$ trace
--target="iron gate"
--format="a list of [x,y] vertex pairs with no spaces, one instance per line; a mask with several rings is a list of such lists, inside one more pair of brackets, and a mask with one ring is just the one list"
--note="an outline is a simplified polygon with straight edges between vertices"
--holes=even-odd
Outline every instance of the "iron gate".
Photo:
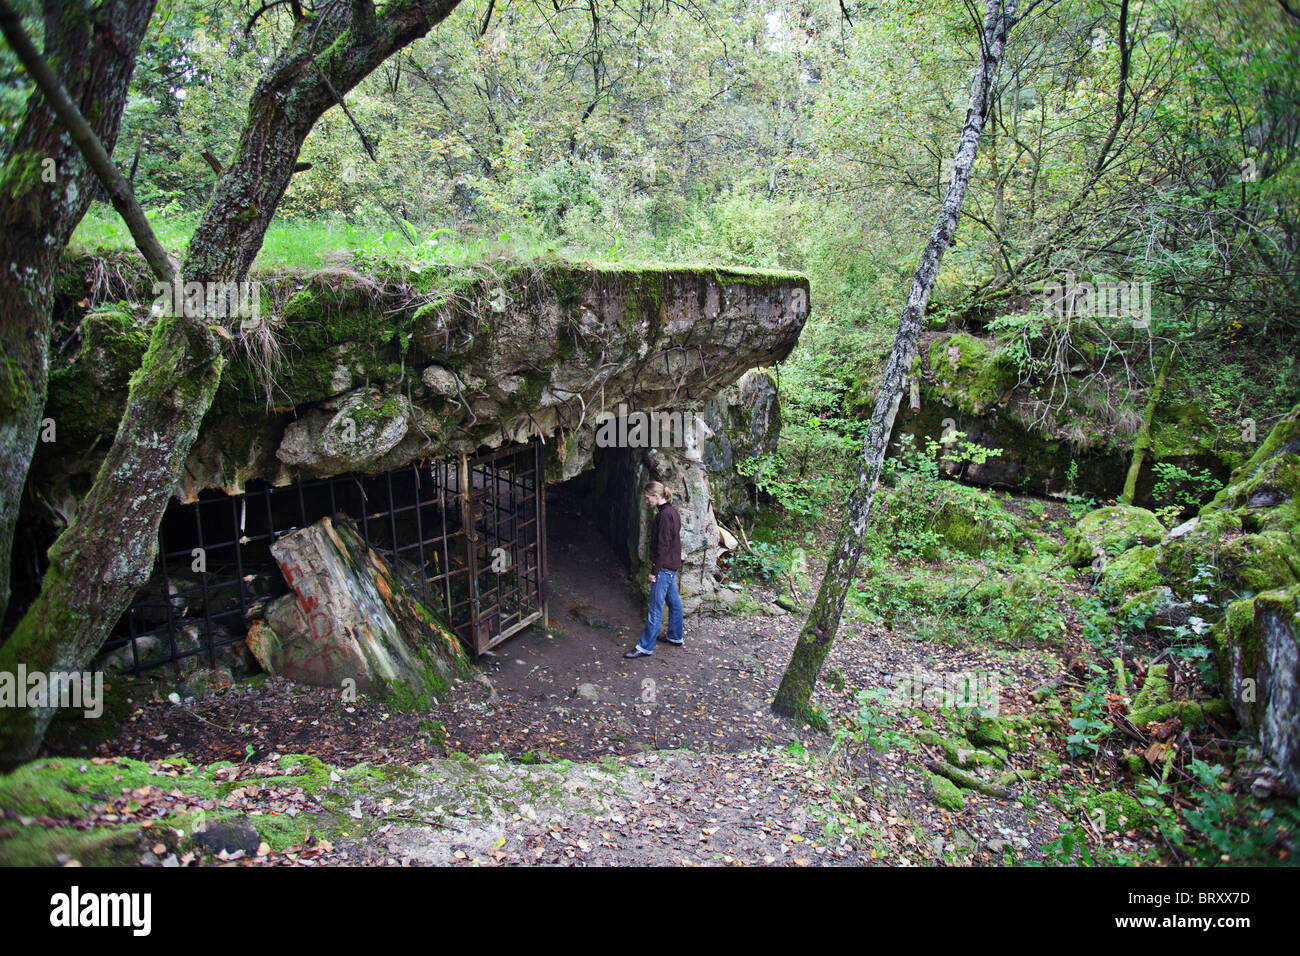
[[468,549],[470,578],[473,583],[468,645],[479,655],[545,615],[546,610],[542,584],[545,573],[545,490],[540,443],[534,442],[527,446],[509,446],[470,458],[460,457],[463,523],[469,531]]
[[[430,607],[441,610],[454,633],[476,656],[545,616],[545,491],[542,446],[536,442],[417,465],[374,476],[341,476],[305,481],[277,488],[264,483],[236,497],[214,492],[192,504],[170,504],[160,528],[156,572],[117,624],[105,650],[128,648],[126,663],[132,671],[200,655],[215,665],[219,651],[242,642],[247,625],[272,600],[288,591],[269,550],[276,539],[329,515],[346,514],[354,520],[368,547],[383,555]],[[143,660],[140,647],[152,648]]]

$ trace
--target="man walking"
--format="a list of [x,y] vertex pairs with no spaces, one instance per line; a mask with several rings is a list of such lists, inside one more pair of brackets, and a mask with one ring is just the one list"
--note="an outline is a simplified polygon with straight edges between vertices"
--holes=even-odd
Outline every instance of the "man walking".
[[671,503],[672,492],[659,482],[651,482],[646,485],[644,496],[647,505],[658,509],[650,533],[650,557],[652,566],[649,580],[652,584],[647,623],[636,646],[623,656],[629,659],[652,655],[661,623],[665,600],[669,609],[668,631],[665,639],[672,645],[683,645],[683,611],[677,587],[677,575],[681,568],[680,513]]

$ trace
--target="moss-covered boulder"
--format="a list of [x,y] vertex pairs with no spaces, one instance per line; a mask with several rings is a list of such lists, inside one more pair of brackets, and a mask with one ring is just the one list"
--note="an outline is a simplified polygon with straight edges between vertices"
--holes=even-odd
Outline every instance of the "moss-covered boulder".
[[1019,379],[1016,367],[993,342],[963,333],[958,333],[931,342],[928,352],[929,362],[936,386],[945,394],[956,400],[959,407],[975,415],[982,414],[1007,398]]
[[1084,809],[1100,830],[1121,831],[1132,829],[1147,829],[1152,821],[1150,813],[1129,793],[1111,790],[1088,795],[1084,801]]
[[1225,693],[1242,726],[1257,733],[1265,753],[1292,786],[1300,786],[1300,583],[1232,603],[1212,632]]
[[1226,716],[1230,711],[1230,705],[1222,699],[1209,699],[1197,701],[1185,700],[1165,702],[1129,712],[1129,719],[1135,726],[1144,727],[1154,723],[1163,723],[1177,717],[1184,728],[1197,728],[1205,725],[1209,718]]
[[[1018,520],[1004,509],[997,498],[954,482],[909,480],[881,490],[877,522],[896,538],[909,538],[909,543],[931,539],[953,550],[972,555],[1005,548],[1018,548],[1031,543],[1032,539]],[[938,557],[939,548],[922,548],[922,554],[928,558]]]
[[972,715],[965,727],[966,737],[977,745],[983,747],[994,747],[1010,750],[1015,748],[1015,738],[1005,721],[995,716],[983,715]]
[[[916,449],[925,449],[929,440],[940,443],[954,430],[960,431],[971,444],[1001,451],[998,455],[984,459],[955,459],[950,448],[944,448],[938,463],[945,474],[971,484],[1034,494],[1058,494],[1072,491],[1103,498],[1116,496],[1122,484],[1127,454],[1105,427],[1092,427],[1108,406],[1072,408],[1059,417],[1044,411],[1045,403],[1018,369],[1004,343],[964,333],[931,335],[922,345],[918,380],[919,410],[906,401],[900,406],[891,438],[891,454],[896,453],[905,435]],[[865,417],[874,403],[878,383],[865,377],[846,402]],[[1074,396],[1078,390],[1073,384],[1063,393]]]
[[402,394],[383,394],[375,390],[359,389],[311,411],[287,427],[276,454],[277,459],[305,474],[333,474],[382,468],[384,459],[408,432],[411,412],[410,401]]
[[1300,526],[1300,405],[1277,424],[1251,458],[1233,473],[1231,483],[1202,508],[1196,518],[1171,531],[1161,545],[1160,570],[1166,584],[1183,596],[1193,592],[1210,592],[1220,606],[1240,597],[1289,586],[1300,581],[1300,549],[1295,546]]
[[1171,702],[1173,691],[1168,675],[1168,664],[1156,664],[1149,667],[1142,686],[1135,697],[1131,711],[1136,712],[1160,704]]
[[1159,551],[1156,546],[1137,546],[1102,564],[1101,584],[1118,594],[1131,594],[1143,592],[1159,587],[1161,579],[1156,567]]
[[936,806],[955,812],[959,812],[965,809],[965,799],[957,785],[950,780],[937,774],[927,772],[926,777],[932,799]]
[[1120,504],[1099,508],[1085,515],[1070,532],[1063,557],[1066,562],[1075,567],[1088,566],[1098,555],[1112,560],[1130,548],[1139,545],[1154,545],[1159,543],[1165,534],[1165,528],[1151,511],[1144,509]]
[[140,365],[149,341],[144,321],[122,306],[89,313],[83,320],[78,332],[80,342],[72,362],[51,372],[45,415],[55,423],[55,442],[78,447],[114,435],[125,406],[130,376]]

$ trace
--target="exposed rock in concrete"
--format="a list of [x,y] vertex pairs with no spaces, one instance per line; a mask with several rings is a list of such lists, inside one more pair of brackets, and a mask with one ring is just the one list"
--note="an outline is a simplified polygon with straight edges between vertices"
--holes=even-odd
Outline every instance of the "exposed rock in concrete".
[[410,403],[403,394],[386,396],[367,390],[349,392],[336,402],[326,403],[325,409],[337,403],[338,409],[332,413],[321,408],[312,409],[301,419],[288,425],[275,456],[288,465],[298,466],[307,472],[324,475],[366,470],[371,464],[381,461],[405,435],[409,427]]

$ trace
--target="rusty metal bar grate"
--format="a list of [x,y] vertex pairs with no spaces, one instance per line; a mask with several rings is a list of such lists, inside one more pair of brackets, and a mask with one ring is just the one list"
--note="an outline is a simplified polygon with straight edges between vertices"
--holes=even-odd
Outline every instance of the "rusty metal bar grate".
[[127,667],[135,672],[201,655],[211,666],[243,640],[249,624],[269,601],[289,592],[269,549],[276,539],[329,515],[346,514],[356,522],[368,547],[380,552],[431,608],[439,608],[460,640],[477,655],[541,617],[544,567],[544,479],[540,444],[535,442],[459,459],[437,460],[374,476],[342,476],[304,481],[278,488],[262,482],[237,496],[205,492],[196,503],[169,506],[159,530],[159,552],[154,574],[117,624],[104,651],[128,650]]

